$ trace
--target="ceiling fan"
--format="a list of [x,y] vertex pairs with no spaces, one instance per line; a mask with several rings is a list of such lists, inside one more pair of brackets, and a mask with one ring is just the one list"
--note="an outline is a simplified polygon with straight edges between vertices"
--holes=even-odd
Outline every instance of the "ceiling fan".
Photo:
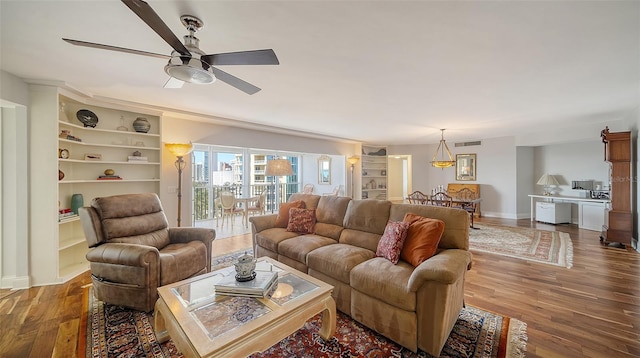
[[122,52],[160,58],[169,59],[164,71],[171,77],[164,86],[168,88],[181,88],[184,82],[199,84],[209,84],[218,79],[248,94],[254,94],[261,89],[213,66],[232,65],[280,65],[273,49],[256,50],[215,54],[205,54],[199,47],[199,39],[195,37],[195,32],[203,27],[203,23],[199,18],[189,15],[184,15],[180,17],[182,23],[190,33],[184,36],[184,45],[150,6],[144,0],[120,0],[125,4],[173,48],[171,56],[114,46],[63,38],[66,42],[75,45]]

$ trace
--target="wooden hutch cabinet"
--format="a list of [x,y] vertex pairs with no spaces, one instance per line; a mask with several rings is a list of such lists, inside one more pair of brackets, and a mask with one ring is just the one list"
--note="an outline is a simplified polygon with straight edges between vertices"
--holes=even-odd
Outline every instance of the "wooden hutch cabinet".
[[631,244],[632,240],[633,219],[632,210],[632,190],[631,186],[633,181],[632,172],[632,150],[631,131],[610,133],[607,126],[601,133],[601,137],[604,144],[604,151],[605,161],[609,162],[610,166],[609,180],[610,196],[611,201],[609,211],[602,230],[601,241],[612,246],[625,247]]

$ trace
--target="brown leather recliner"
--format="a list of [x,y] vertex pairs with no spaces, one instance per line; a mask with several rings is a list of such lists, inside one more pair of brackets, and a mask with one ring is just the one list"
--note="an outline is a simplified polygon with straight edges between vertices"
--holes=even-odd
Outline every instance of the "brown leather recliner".
[[211,271],[211,244],[215,237],[215,230],[205,228],[169,228],[158,196],[154,193],[143,193],[94,198],[90,207],[80,208],[79,212],[88,245],[92,249],[85,255],[89,262],[95,295],[97,299],[109,303],[148,312],[153,310],[158,297],[157,288],[175,282]]

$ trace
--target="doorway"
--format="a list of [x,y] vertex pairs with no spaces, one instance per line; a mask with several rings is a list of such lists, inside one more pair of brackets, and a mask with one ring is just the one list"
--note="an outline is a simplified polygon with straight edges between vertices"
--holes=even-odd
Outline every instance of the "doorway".
[[390,155],[388,158],[388,197],[390,201],[397,202],[403,202],[404,200],[412,190],[412,174],[411,155]]

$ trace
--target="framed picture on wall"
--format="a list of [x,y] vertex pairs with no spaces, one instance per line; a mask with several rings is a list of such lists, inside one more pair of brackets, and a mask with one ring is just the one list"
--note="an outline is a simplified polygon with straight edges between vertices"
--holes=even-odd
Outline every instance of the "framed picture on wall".
[[461,181],[476,181],[476,154],[456,154],[456,180]]

